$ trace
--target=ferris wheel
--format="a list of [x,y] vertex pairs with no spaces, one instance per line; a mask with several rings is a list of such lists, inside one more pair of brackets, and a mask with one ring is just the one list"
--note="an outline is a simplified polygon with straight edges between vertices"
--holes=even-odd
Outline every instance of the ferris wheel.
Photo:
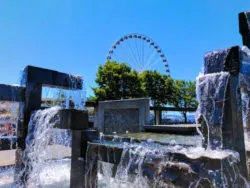
[[140,34],[132,33],[134,34],[129,34],[122,37],[114,43],[109,51],[107,56],[107,60],[111,61],[124,62],[131,66],[131,67],[139,72],[142,72],[146,70],[155,70],[157,66],[159,68],[157,69],[163,70],[166,75],[170,76],[170,72],[168,63],[165,55],[164,54],[162,49],[150,38],[144,35]]

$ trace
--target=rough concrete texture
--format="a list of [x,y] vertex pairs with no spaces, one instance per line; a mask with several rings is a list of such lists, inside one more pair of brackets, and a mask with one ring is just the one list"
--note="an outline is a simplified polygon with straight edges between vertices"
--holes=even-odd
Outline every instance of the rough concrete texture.
[[149,124],[149,99],[147,98],[142,98],[138,99],[117,100],[113,101],[105,101],[99,102],[96,112],[97,112],[95,116],[95,127],[98,127],[99,130],[104,133],[109,134],[114,132],[119,133],[125,133],[126,131],[133,132],[138,132],[143,130],[143,126]]

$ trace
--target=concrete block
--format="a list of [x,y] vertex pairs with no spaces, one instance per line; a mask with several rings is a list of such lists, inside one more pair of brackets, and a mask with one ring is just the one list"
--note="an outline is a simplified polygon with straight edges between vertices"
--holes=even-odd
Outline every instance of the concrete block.
[[63,129],[79,130],[83,130],[88,128],[88,112],[80,110],[72,109],[63,109],[61,110],[60,110],[58,115],[57,116],[59,122],[57,127]]
[[224,71],[231,72],[229,73],[235,74],[239,73],[240,67],[240,50],[238,46],[233,46],[233,47],[226,49],[213,51],[206,54],[205,53],[204,60],[204,74],[217,73]]
[[248,12],[241,12],[239,15],[239,31],[242,36],[243,45],[248,46],[246,47],[250,48],[250,11],[246,11]]
[[47,69],[31,66],[27,66],[24,70],[24,75],[25,75],[24,79],[25,83],[39,83],[43,85],[43,86],[56,87],[67,89],[74,89],[79,90],[77,89],[82,89],[82,77],[68,74],[59,72],[57,71]]
[[[188,187],[195,182],[200,179],[207,179],[218,187],[222,186],[222,178],[224,166],[225,161],[230,161],[231,157],[230,155],[223,156],[216,158],[210,158],[206,156],[201,156],[197,158],[191,158],[182,153],[176,152],[166,152],[165,157],[165,161],[166,162],[162,161],[162,156],[148,156],[148,159],[145,155],[144,161],[142,164],[142,174],[148,178],[154,180],[159,180],[167,184],[171,184],[177,186],[184,187]],[[89,142],[88,147],[88,154],[87,159],[92,162],[95,160],[97,165],[97,161],[101,161],[111,163],[117,165],[120,163],[121,157],[123,157],[123,162],[128,161],[136,155],[128,152],[124,153],[122,147]],[[137,168],[137,164],[132,161],[129,168],[127,169],[129,174],[136,174]],[[93,163],[88,164],[87,173],[89,180],[92,176],[92,172],[97,170],[93,168]],[[217,177],[213,176],[217,173]]]
[[125,100],[105,101],[99,102],[97,115],[95,117],[95,123],[100,131],[105,133],[107,134],[111,134],[114,132],[120,133],[124,133],[127,131],[134,132],[138,132],[143,130],[143,126],[149,124],[149,99],[147,98],[142,98],[140,99],[129,99]]

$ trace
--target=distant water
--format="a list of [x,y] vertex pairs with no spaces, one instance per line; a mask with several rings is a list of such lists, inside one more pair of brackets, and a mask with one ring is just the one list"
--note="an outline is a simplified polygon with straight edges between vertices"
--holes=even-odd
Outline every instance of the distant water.
[[[163,111],[162,116],[162,124],[175,123],[182,123],[184,122],[184,118],[182,114],[178,112],[172,112],[164,113]],[[191,124],[194,124],[195,122],[195,112],[191,113],[187,113],[187,122]],[[154,119],[154,114],[152,113],[150,113],[150,122],[153,123]]]

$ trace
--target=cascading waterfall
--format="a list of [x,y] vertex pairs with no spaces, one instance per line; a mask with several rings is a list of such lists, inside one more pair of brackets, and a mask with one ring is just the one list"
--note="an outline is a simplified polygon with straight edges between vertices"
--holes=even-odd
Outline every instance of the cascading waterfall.
[[207,137],[208,135],[207,142],[207,147],[212,149],[221,148],[222,144],[222,134],[221,129],[222,123],[223,107],[225,98],[225,94],[227,83],[228,83],[229,73],[225,72],[216,73],[205,75],[201,75],[197,77],[197,95],[199,103],[196,116],[196,120],[199,124],[200,119],[203,118],[207,127],[208,132]]
[[[159,163],[164,161],[165,157],[161,157],[159,151],[155,150],[151,150],[147,147],[140,145],[130,144],[125,142],[121,144],[123,149],[120,162],[117,166],[104,162],[99,162],[98,185],[98,187],[107,188],[114,188],[118,187],[124,188],[128,187],[135,188],[141,188],[158,187],[164,187],[164,183],[160,186],[160,182],[156,180],[150,181],[145,174],[145,170],[143,164],[150,161],[152,156],[156,156],[158,154],[159,161],[156,161]],[[115,143],[107,143],[109,146]]]
[[[15,185],[13,184],[14,178],[14,167],[8,167],[0,169],[0,187],[69,187],[71,164],[71,142],[72,138],[70,130],[55,128],[59,120],[57,116],[58,111],[63,108],[71,108],[83,110],[85,107],[86,92],[83,83],[80,83],[81,78],[77,76],[73,76],[69,75],[68,81],[71,84],[69,90],[43,87],[42,97],[46,99],[51,98],[49,105],[42,105],[45,107],[51,107],[44,110],[38,110],[33,112],[29,123],[29,131],[26,140],[26,147],[22,157],[25,168],[16,176],[16,180],[18,180]],[[25,85],[26,72],[24,71],[21,75],[20,81],[22,85]],[[25,181],[21,180],[22,174],[29,174],[25,177]],[[82,85],[82,90],[76,89],[80,87],[77,83]],[[57,94],[62,92],[63,98]],[[20,105],[18,110],[22,109],[23,105]],[[16,107],[11,110],[16,113]],[[18,117],[17,115],[16,120],[24,117]],[[20,112],[21,116],[24,113]],[[57,106],[54,105],[61,105]]]
[[226,92],[228,81],[230,74],[227,72],[221,72],[225,61],[231,49],[225,49],[218,51],[213,51],[206,54],[204,58],[204,62],[203,73],[200,73],[196,80],[196,92],[197,100],[199,103],[198,108],[196,114],[196,122],[202,124],[202,132],[206,134],[203,135],[204,147],[211,149],[222,148],[222,132],[223,114]]
[[[208,171],[202,172],[211,178],[208,180],[214,188],[218,186],[218,182],[216,182],[217,177],[222,175],[220,184],[226,187],[235,186],[240,186],[249,187],[249,183],[247,181],[241,174],[237,164],[239,161],[239,153],[227,150],[222,150],[222,129],[224,109],[224,104],[226,100],[226,91],[230,74],[227,72],[221,72],[216,69],[223,66],[222,62],[229,52],[228,50],[211,52],[213,53],[212,59],[207,56],[205,57],[206,69],[204,72],[209,73],[205,75],[201,74],[197,79],[197,94],[200,105],[197,111],[197,121],[199,122],[202,118],[207,128],[207,134],[208,138],[203,138],[207,140],[206,149],[199,146],[189,148],[180,146],[180,145],[159,147],[151,143],[141,144],[128,143],[124,142],[119,144],[123,148],[120,162],[117,167],[106,163],[101,162],[100,165],[101,173],[99,174],[101,181],[101,187],[162,187],[167,186],[161,181],[164,176],[164,169],[169,165],[175,165],[166,154],[169,152],[177,152],[184,154],[190,158],[197,158],[200,156],[209,156],[209,158],[215,158],[230,155],[231,157],[222,162],[223,163],[222,168],[223,173],[219,175],[217,171]],[[245,58],[241,67],[241,87],[245,86],[250,92],[249,80],[250,64],[250,52],[245,50],[244,55],[249,54],[249,56],[243,58]],[[147,176],[144,168],[143,167],[148,161],[154,161],[155,168],[160,169],[155,171],[161,174],[151,174]],[[205,180],[201,177],[194,179],[190,187],[196,186],[199,182]],[[249,100],[249,92],[245,99],[245,103],[248,104]],[[112,146],[113,142],[108,142],[102,141],[102,143]],[[148,177],[153,176],[153,181],[148,179]],[[154,160],[157,156],[158,160],[156,163]],[[116,136],[114,141],[119,140]],[[249,106],[247,106],[246,113],[248,110]],[[170,187],[174,185],[166,185]],[[211,72],[219,72],[217,73],[210,73]],[[218,63],[221,63],[219,67]]]
[[[202,181],[206,181],[214,187],[221,185],[228,187],[232,185],[242,185],[242,180],[247,188],[248,183],[241,175],[237,165],[239,158],[238,153],[227,150],[222,150],[222,134],[221,129],[222,123],[223,107],[225,100],[225,93],[230,73],[222,72],[205,75],[200,75],[197,79],[197,93],[200,104],[197,115],[197,121],[202,117],[207,126],[208,136],[206,149],[199,145],[191,147],[177,145],[175,140],[168,145],[161,145],[156,143],[151,139],[136,144],[132,138],[130,142],[124,142],[120,136],[114,136],[114,141],[108,141],[101,139],[97,143],[106,145],[111,148],[113,146],[121,148],[122,152],[119,164],[113,165],[103,162],[99,162],[99,178],[98,186],[110,188],[115,187],[137,187],[141,188],[154,187],[174,187],[172,181],[176,178],[174,172],[170,175],[168,169],[175,169],[180,177],[175,183],[177,187],[191,180],[190,187],[195,187]],[[58,123],[57,114],[61,107],[54,107],[43,110],[34,111],[29,123],[29,133],[26,140],[26,149],[23,154],[23,161],[25,166],[24,171],[28,172],[27,181],[18,181],[16,187],[69,187],[70,165],[70,159],[63,159],[70,156],[71,138],[69,131],[62,131],[55,128]],[[210,159],[220,159],[225,158],[226,160],[222,162],[228,165],[223,165],[223,173],[221,174],[216,170],[210,170],[202,166],[202,172],[197,171],[187,163],[174,161],[172,153],[184,155],[190,159],[196,159],[202,157],[206,157]],[[83,109],[83,104],[82,95],[76,97],[69,93],[64,93],[63,102],[63,108],[72,108]],[[247,55],[244,61],[241,72],[241,83],[246,91],[250,90],[248,86],[249,82],[246,69],[250,67]],[[87,156],[88,172],[92,172],[90,168],[96,168],[90,163],[95,159],[97,154],[89,146]],[[222,53],[216,52],[216,59],[211,59],[207,56],[207,62],[211,65],[210,69],[217,68],[212,65],[225,57],[228,51],[223,51]],[[246,94],[245,103],[248,103],[249,98]],[[218,182],[219,176],[222,176],[222,183]],[[6,170],[7,176],[12,173]],[[71,88],[77,88],[73,83]],[[73,98],[74,105],[70,104]],[[20,172],[20,178],[24,172]],[[183,176],[180,171],[185,172]],[[208,72],[210,70],[203,70]]]
[[48,107],[59,105],[60,106],[67,109],[72,109],[72,108],[80,110],[86,109],[85,108],[86,95],[86,91],[83,81],[82,84],[82,90],[74,90],[78,87],[77,84],[81,78],[81,77],[76,76],[68,75],[69,77],[68,79],[71,84],[70,86],[71,90],[55,88],[47,87],[43,87],[43,91],[42,92],[43,98],[47,99],[51,99],[48,101],[44,101],[44,102],[43,106]]
[[[23,172],[25,171],[28,172],[29,177],[25,177],[28,179],[23,186],[22,181],[17,182],[17,187],[36,187],[40,186],[45,187],[49,184],[56,185],[60,187],[64,185],[64,186],[68,187],[70,185],[65,185],[65,182],[69,181],[70,167],[70,163],[67,164],[66,161],[60,161],[64,155],[70,157],[70,148],[71,138],[64,134],[60,136],[55,137],[53,131],[55,126],[58,122],[58,118],[55,118],[58,112],[62,108],[58,107],[53,107],[45,110],[39,110],[33,113],[29,125],[29,131],[28,135],[26,139],[26,148],[23,156],[23,160],[25,167],[23,171],[19,174],[21,178]],[[53,172],[56,168],[60,168],[61,173],[57,173]],[[51,160],[55,158],[58,160]],[[63,147],[59,147],[57,146],[65,146]]]
[[[79,90],[73,90],[79,87],[75,84],[79,82],[80,77],[69,75],[68,79],[71,84],[69,90],[49,88],[43,88],[43,98],[52,97],[52,103],[48,106],[60,105],[61,107],[57,106],[42,110],[35,111],[32,115],[29,124],[29,132],[26,141],[26,148],[23,155],[23,159],[25,166],[24,170],[28,175],[26,185],[22,185],[23,181],[20,181],[21,184],[17,184],[17,187],[23,186],[34,187],[40,186],[41,187],[69,187],[70,173],[71,166],[70,163],[72,136],[70,130],[60,129],[55,128],[59,120],[57,116],[59,110],[63,108],[69,109],[72,108],[82,110],[85,108],[85,89]],[[23,172],[20,172],[20,178]],[[67,157],[67,160],[62,158]]]
[[[155,143],[151,140],[139,143],[135,143],[132,138],[130,142],[121,142],[122,138],[115,137],[113,141],[108,141],[103,139],[98,143],[106,145],[112,150],[112,146],[122,148],[122,152],[120,161],[118,165],[110,164],[106,162],[99,162],[98,186],[103,188],[122,187],[129,187],[133,188],[142,187],[140,188],[149,187],[175,187],[171,182],[171,177],[168,173],[168,169],[175,167],[180,170],[180,167],[188,172],[186,176],[181,176],[177,183],[177,187],[187,180],[187,177],[190,179],[192,173],[192,169],[187,163],[176,163],[173,159],[171,153],[176,153],[183,154],[189,158],[194,159],[202,157],[207,157],[215,159],[227,156],[231,156],[230,163],[233,166],[238,159],[237,153],[229,150],[223,150],[219,149],[215,150],[211,150],[205,149],[200,146],[189,147],[185,147],[173,144],[174,145],[165,146]],[[193,186],[197,185],[202,178],[209,177],[212,185],[216,187],[218,182],[212,180],[216,177],[218,172],[204,169],[203,175],[193,177]],[[97,154],[93,148],[88,148],[87,163],[91,163],[96,156]],[[232,176],[237,177],[236,171],[232,172]],[[91,173],[91,168],[87,170]],[[93,164],[88,166],[92,168]]]
[[[199,75],[197,79],[197,86],[196,86],[199,105],[197,110],[196,119],[197,122],[202,124],[203,128],[208,130],[203,130],[203,138],[205,143],[204,146],[209,149],[215,150],[223,148],[223,141],[222,130],[222,126],[226,126],[223,117],[225,108],[224,105],[227,100],[226,95],[229,78],[232,75],[228,72],[219,72],[224,68],[226,60],[230,52],[227,48],[226,50],[216,51],[210,53],[205,56],[205,65],[204,74]],[[243,93],[242,97],[243,103],[243,114],[245,114],[246,123],[248,126],[249,114],[249,103],[250,91],[249,87],[250,59],[250,52],[247,47],[243,47],[240,51],[240,61],[241,61],[239,74],[241,91]],[[239,163],[239,158],[236,160],[229,160],[223,163],[223,185],[229,187],[233,185],[235,186],[244,185],[245,187],[249,187],[249,184],[245,178],[241,175],[239,167],[236,163]],[[245,142],[246,145],[249,142]]]
[[28,172],[28,177],[24,177],[28,180],[24,182],[20,180],[13,184],[14,169],[13,167],[1,169],[0,178],[0,187],[16,187],[20,188],[25,187],[69,187],[70,172],[70,168],[71,144],[71,137],[70,132],[66,130],[61,131],[57,131],[55,136],[55,126],[58,120],[56,117],[57,112],[62,108],[57,106],[58,107],[47,108],[49,109],[35,111],[32,115],[29,125],[29,133],[26,140],[26,148],[23,154],[23,160],[25,167],[22,172],[19,172],[17,180],[21,177],[25,170]]
[[[143,176],[143,170],[142,165],[144,161],[149,153],[149,151],[144,148],[143,147],[143,146],[134,147],[130,147],[125,142],[124,144],[123,151],[122,155],[121,160],[117,168],[117,172],[116,172],[114,180],[114,184],[118,185],[122,185],[123,184],[124,186],[129,184],[134,187],[135,185],[139,188],[149,187],[149,183],[146,177]],[[133,175],[129,175],[129,172],[132,168],[135,174]],[[128,159],[125,158],[128,157]],[[134,183],[129,183],[132,182]]]

